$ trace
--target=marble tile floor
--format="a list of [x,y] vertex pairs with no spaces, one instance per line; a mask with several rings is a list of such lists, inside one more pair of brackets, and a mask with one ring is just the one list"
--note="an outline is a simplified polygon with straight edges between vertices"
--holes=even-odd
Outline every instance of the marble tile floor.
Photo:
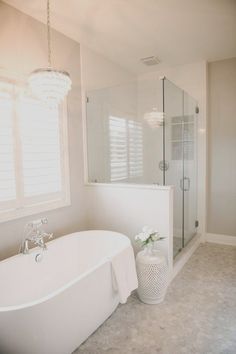
[[140,302],[134,293],[125,305],[120,305],[108,320],[73,353],[76,354],[208,354],[236,354],[236,247],[205,243],[200,246],[171,284],[169,288],[164,302],[158,305],[147,305]]

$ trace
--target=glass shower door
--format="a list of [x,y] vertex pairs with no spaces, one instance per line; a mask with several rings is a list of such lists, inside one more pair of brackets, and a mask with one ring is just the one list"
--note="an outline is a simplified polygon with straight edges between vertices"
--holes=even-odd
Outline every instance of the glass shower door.
[[197,216],[197,115],[196,111],[197,107],[197,102],[190,96],[187,93],[183,92],[183,161],[183,178],[182,182],[183,194],[183,207],[184,211],[183,220],[183,247],[185,247],[188,243],[194,236],[196,233],[196,229],[198,225]]
[[163,81],[163,108],[165,115],[163,131],[164,139],[163,156],[164,162],[164,185],[174,185],[174,214],[173,253],[174,257],[186,246],[196,233],[197,221],[197,120],[196,112],[197,102],[181,89],[165,78]]

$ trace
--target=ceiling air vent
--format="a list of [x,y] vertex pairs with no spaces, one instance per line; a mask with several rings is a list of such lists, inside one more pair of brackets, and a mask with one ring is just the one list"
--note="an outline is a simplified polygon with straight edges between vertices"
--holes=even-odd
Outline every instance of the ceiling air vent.
[[148,57],[142,58],[141,57],[141,62],[146,65],[149,66],[156,65],[160,63],[160,61],[157,57],[153,56]]

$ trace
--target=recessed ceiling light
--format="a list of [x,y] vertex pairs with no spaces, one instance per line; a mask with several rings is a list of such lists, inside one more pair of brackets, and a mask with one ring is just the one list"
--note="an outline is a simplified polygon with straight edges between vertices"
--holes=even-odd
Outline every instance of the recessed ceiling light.
[[148,56],[150,57],[141,58],[141,62],[146,65],[149,66],[156,65],[160,63],[160,60],[155,56]]

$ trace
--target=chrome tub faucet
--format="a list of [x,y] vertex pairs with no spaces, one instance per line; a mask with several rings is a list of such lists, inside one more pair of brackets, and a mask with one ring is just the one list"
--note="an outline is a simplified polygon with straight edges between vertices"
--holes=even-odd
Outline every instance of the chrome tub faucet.
[[43,250],[42,251],[47,249],[45,242],[46,239],[50,239],[54,236],[53,235],[52,233],[48,233],[46,232],[41,228],[43,224],[47,224],[48,222],[47,218],[43,218],[27,223],[24,229],[24,232],[22,241],[20,249],[20,253],[27,254],[29,253],[29,243],[30,243],[41,248]]

